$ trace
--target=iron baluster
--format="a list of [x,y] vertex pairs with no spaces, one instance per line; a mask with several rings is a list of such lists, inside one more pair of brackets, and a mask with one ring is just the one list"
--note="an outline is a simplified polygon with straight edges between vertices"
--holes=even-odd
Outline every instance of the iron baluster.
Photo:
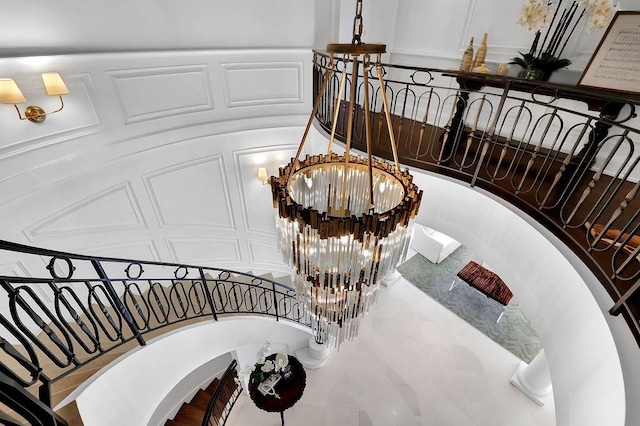
[[212,296],[208,289],[208,282],[202,268],[198,268],[200,276],[202,281],[206,296],[208,302],[211,307],[212,314],[215,321],[217,321],[218,320],[215,306],[213,300]]
[[510,82],[507,80],[498,105],[496,109],[493,121],[491,123],[489,128],[486,133],[487,135],[484,142],[478,163],[470,184],[471,186],[475,186],[482,165],[490,144],[494,136],[498,121],[504,107],[506,99],[510,89]]
[[4,403],[23,417],[33,425],[52,426],[67,426],[67,422],[54,412],[52,408],[44,402],[38,399],[9,377],[0,372],[0,398]]
[[275,311],[276,321],[280,321],[279,320],[278,299],[277,298],[276,286],[275,282],[272,282],[273,294],[274,303]]
[[115,306],[120,313],[131,330],[138,343],[142,346],[146,345],[145,341],[134,321],[132,315],[117,295],[117,293],[110,280],[99,261],[96,259],[92,259],[91,262],[95,270],[105,287]]

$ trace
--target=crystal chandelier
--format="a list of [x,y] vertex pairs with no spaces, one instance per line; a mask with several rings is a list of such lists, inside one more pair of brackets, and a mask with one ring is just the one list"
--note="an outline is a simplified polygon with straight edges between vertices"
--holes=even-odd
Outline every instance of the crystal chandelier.
[[[352,44],[328,44],[327,50],[331,58],[296,156],[287,166],[280,168],[279,176],[270,178],[274,205],[277,210],[277,224],[279,248],[285,259],[296,271],[295,284],[298,299],[305,305],[316,341],[336,347],[357,337],[360,320],[377,301],[378,280],[394,269],[405,256],[411,234],[411,220],[416,215],[422,195],[408,172],[400,170],[386,97],[382,89],[383,108],[395,162],[394,166],[371,156],[371,130],[369,102],[369,74],[375,70],[381,87],[385,88],[380,60],[387,47],[382,44],[363,44],[360,39],[362,31],[362,0],[357,0]],[[308,156],[303,160],[299,158],[324,91],[330,79],[339,73],[334,55],[341,55],[342,69],[338,96],[335,100],[332,127],[327,154]],[[356,103],[356,89],[360,66],[362,69],[365,129],[367,156],[363,157],[350,154]],[[348,74],[351,83],[344,155],[339,155],[331,151]],[[378,56],[375,64],[371,60],[372,55]]]

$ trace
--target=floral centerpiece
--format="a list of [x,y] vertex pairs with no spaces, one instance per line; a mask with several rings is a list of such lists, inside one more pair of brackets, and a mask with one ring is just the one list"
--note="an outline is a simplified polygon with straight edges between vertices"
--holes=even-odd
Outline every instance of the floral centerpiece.
[[273,357],[268,357],[273,359],[267,359],[271,348],[271,341],[266,341],[257,353],[257,359],[256,363],[243,368],[235,379],[236,383],[242,384],[247,377],[251,377],[254,385],[258,385],[273,374],[281,373],[288,365],[288,358],[286,354],[279,353]]
[[[578,0],[563,2],[563,0],[554,1],[544,0],[526,0],[519,19],[518,24],[535,33],[532,45],[528,53],[519,52],[521,56],[512,59],[510,63],[520,65],[523,69],[522,77],[529,79],[547,80],[553,72],[572,63],[567,59],[560,59],[569,41],[582,19],[586,18],[588,31],[604,28],[616,8],[612,0]],[[552,15],[551,12],[555,5],[555,9]]]

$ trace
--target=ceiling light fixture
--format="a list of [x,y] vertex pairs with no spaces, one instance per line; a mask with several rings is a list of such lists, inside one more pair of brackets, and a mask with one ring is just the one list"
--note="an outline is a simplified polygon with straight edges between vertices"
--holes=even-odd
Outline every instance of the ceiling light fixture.
[[[422,194],[407,171],[400,170],[389,110],[384,90],[380,91],[395,165],[376,160],[371,153],[371,114],[369,104],[369,74],[376,73],[381,88],[385,87],[380,56],[387,51],[385,44],[365,44],[361,42],[362,26],[362,0],[357,0],[352,44],[330,44],[326,47],[331,59],[296,155],[288,165],[280,169],[279,176],[270,178],[274,205],[277,210],[277,222],[279,249],[296,272],[295,283],[298,298],[306,307],[316,341],[336,347],[357,337],[361,318],[377,300],[378,281],[393,270],[406,253],[411,233],[411,222],[418,210]],[[338,61],[342,64],[339,93],[333,104],[334,113],[327,154],[308,156],[303,160],[299,158],[327,84],[338,72]],[[365,129],[367,157],[352,155],[351,149],[356,103],[358,69],[362,69]],[[331,151],[347,80],[351,83],[349,99],[344,99],[348,115],[345,152],[342,156]],[[371,60],[371,55],[376,55],[375,64]],[[337,62],[333,55],[341,55]]]
[[23,117],[17,104],[26,102],[26,99],[13,79],[5,78],[0,78],[0,103],[9,104],[13,104],[19,116],[20,120],[28,120],[34,123],[42,123],[46,118],[46,116],[61,111],[64,107],[62,95],[69,93],[65,83],[57,72],[43,73],[42,77],[45,89],[48,95],[53,96],[59,96],[60,100],[60,108],[54,111],[46,112],[39,106],[29,106],[25,109]]

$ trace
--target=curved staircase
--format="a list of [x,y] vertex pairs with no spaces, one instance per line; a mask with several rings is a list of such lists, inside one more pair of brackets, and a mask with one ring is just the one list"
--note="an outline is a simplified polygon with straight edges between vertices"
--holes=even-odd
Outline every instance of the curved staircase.
[[[72,393],[80,385],[87,382],[94,374],[145,342],[173,330],[205,320],[216,320],[221,316],[256,315],[273,317],[277,321],[284,319],[303,324],[306,313],[295,297],[295,292],[291,287],[274,281],[272,275],[256,276],[242,272],[186,265],[84,256],[47,250],[0,241],[0,249],[50,260],[49,271],[57,270],[56,262],[69,265],[68,275],[45,272],[37,278],[0,276],[0,293],[9,300],[9,310],[0,312],[0,319],[7,332],[0,343],[0,366],[7,377],[6,388],[3,392],[2,411],[15,420],[15,424],[27,424],[26,419],[15,412],[22,410],[43,410],[53,416],[52,407],[63,406],[56,410],[61,417],[46,425],[82,424]],[[186,420],[201,422],[210,396],[218,383],[214,381],[208,388],[200,392],[182,408],[174,421],[187,424]],[[219,407],[212,407],[212,420],[229,400],[234,383],[232,379],[220,391]],[[13,393],[24,399],[17,403]]]
[[[224,381],[216,378],[204,389],[200,389],[189,402],[185,402],[173,419],[167,421],[164,426],[191,426],[212,425],[223,425],[229,412],[241,390],[241,387],[235,383],[233,379]],[[212,412],[209,420],[206,424],[202,421],[205,419],[210,402],[212,403]],[[237,377],[233,368],[233,378]],[[214,399],[217,392],[217,398]]]

